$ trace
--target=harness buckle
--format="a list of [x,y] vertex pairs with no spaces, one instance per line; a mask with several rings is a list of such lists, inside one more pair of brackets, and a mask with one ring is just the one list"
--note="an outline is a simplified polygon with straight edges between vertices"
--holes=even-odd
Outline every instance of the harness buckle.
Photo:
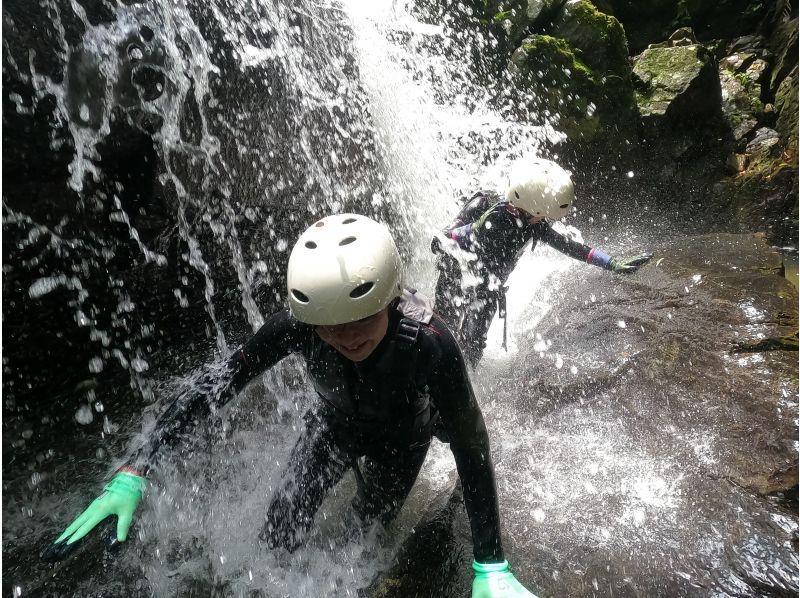
[[413,345],[416,341],[419,333],[420,327],[419,323],[404,317],[399,323],[394,337]]

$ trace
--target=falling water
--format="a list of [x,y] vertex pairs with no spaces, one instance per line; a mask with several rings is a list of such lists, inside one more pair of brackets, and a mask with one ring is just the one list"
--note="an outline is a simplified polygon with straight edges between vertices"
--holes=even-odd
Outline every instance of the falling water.
[[[407,282],[430,294],[436,277],[428,242],[459,209],[459,198],[478,188],[501,188],[511,160],[562,140],[555,126],[525,124],[509,116],[508,96],[476,79],[472,59],[489,40],[454,28],[454,22],[425,23],[410,2],[357,0],[288,3],[228,1],[201,4],[161,2],[115,7],[113,16],[98,23],[74,0],[69,4],[47,1],[63,73],[44,73],[29,53],[30,77],[11,54],[7,65],[34,89],[32,102],[13,96],[18,114],[33,114],[40,103],[55,99],[52,145],[73,143],[66,193],[77,202],[53,223],[4,204],[4,226],[22,230],[18,249],[28,260],[4,266],[4,273],[48,265],[25,289],[25,301],[64,300],[72,319],[64,330],[85,329],[91,351],[72,385],[57,397],[65,415],[24,415],[22,380],[3,358],[17,415],[7,428],[4,516],[5,588],[18,596],[48,590],[76,596],[107,592],[113,595],[355,596],[387,567],[434,497],[449,490],[456,476],[448,447],[436,442],[401,516],[388,532],[375,527],[356,539],[343,534],[338,521],[354,484],[349,478],[324,502],[309,540],[292,556],[267,550],[256,540],[266,508],[314,394],[297,359],[291,357],[264,375],[212,421],[209,433],[171,454],[154,474],[128,547],[111,560],[89,546],[81,563],[53,569],[37,562],[37,554],[99,489],[102,480],[149,431],[170,397],[193,387],[204,370],[213,370],[283,302],[283,271],[295,236],[319,215],[356,209],[390,223],[408,260]],[[594,284],[573,261],[550,250],[523,253],[509,292],[509,350],[501,349],[502,322],[493,322],[485,359],[473,378],[492,433],[503,517],[521,566],[553,581],[579,576],[595,557],[569,553],[568,545],[591,546],[597,556],[638,550],[673,561],[677,574],[710,589],[705,595],[727,595],[744,582],[729,570],[709,577],[706,570],[727,551],[739,551],[753,576],[790,590],[796,560],[779,539],[798,533],[795,521],[739,492],[718,520],[738,526],[741,543],[729,549],[704,510],[688,523],[683,519],[691,509],[684,482],[697,472],[681,466],[686,455],[711,468],[715,459],[714,434],[666,434],[685,453],[664,457],[609,411],[607,396],[588,379],[602,362],[588,352],[580,362],[560,353],[547,334],[559,296],[578,292],[590,304],[611,293],[608,283]],[[170,241],[151,233],[121,184],[105,185],[104,145],[122,121],[149,134],[157,167],[154,185],[172,226]],[[543,392],[522,388],[511,371],[532,362],[541,379],[553,381]],[[606,580],[582,579],[583,595],[608,595],[627,575],[615,569]],[[110,266],[124,252],[135,273],[150,272],[137,285]],[[761,520],[732,512],[762,508],[780,532],[765,538]],[[522,421],[514,406],[525,396],[536,402],[537,421]],[[602,238],[610,249],[623,249],[632,237]],[[75,225],[86,212],[103,224],[85,229]],[[77,18],[83,32],[77,44],[66,31]],[[557,384],[579,395],[562,400],[552,395]],[[564,232],[581,240],[579,224],[568,219]],[[540,562],[532,562],[543,541],[553,548]],[[603,235],[610,229],[600,222],[591,232]],[[169,316],[186,323],[173,332]],[[104,235],[110,222],[122,233]],[[62,443],[77,428],[74,445]]]

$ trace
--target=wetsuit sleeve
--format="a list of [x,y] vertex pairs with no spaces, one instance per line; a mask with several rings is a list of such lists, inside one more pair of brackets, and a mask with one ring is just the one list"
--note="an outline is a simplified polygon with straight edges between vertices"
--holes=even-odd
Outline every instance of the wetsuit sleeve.
[[229,367],[233,373],[231,384],[234,391],[238,392],[252,379],[291,353],[308,352],[314,332],[312,327],[293,318],[287,309],[271,316],[254,336],[238,351],[229,359]]
[[548,222],[544,221],[534,226],[535,232],[535,236],[560,252],[575,259],[591,263],[590,257],[593,250],[591,247],[567,238],[554,230]]
[[129,462],[134,469],[143,473],[157,460],[158,453],[162,446],[174,446],[178,441],[209,415],[212,410],[224,406],[253,378],[292,352],[301,351],[313,332],[311,328],[294,320],[287,310],[273,315],[249,341],[222,366],[211,367],[202,372],[189,389],[177,396],[167,409],[159,418],[153,432],[145,445],[137,451]]
[[450,333],[437,317],[430,324],[437,331],[442,354],[431,375],[429,385],[431,399],[438,409],[449,440],[463,488],[465,504],[472,532],[474,557],[479,563],[502,562],[504,558],[500,534],[500,521],[494,469],[491,457],[488,434],[481,411],[475,397],[460,349]]

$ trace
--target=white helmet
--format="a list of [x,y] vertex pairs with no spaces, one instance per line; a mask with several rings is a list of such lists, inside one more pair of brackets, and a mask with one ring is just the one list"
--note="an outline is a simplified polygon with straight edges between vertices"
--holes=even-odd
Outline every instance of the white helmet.
[[550,160],[534,158],[517,161],[512,167],[509,178],[509,185],[506,191],[506,198],[508,202],[534,216],[542,216],[553,219],[558,219],[566,215],[574,199],[574,190],[569,172]]
[[365,216],[354,214],[341,214],[326,217],[315,223],[300,236],[291,253],[288,264],[287,283],[290,310],[296,319],[312,325],[337,325],[351,322],[376,314],[402,293],[402,270],[400,256],[389,230],[383,225]]

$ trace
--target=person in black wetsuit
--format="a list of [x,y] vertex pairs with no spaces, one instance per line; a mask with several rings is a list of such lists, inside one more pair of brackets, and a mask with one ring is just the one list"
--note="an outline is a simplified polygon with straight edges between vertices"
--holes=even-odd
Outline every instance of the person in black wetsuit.
[[266,511],[266,522],[259,537],[270,547],[294,551],[302,542],[326,494],[351,467],[355,471],[358,490],[351,506],[362,525],[377,520],[387,523],[396,517],[415,481],[434,434],[450,443],[461,481],[473,539],[474,598],[533,597],[511,574],[502,548],[496,487],[487,431],[458,346],[445,324],[433,314],[431,303],[419,293],[402,288],[400,255],[387,228],[364,216],[347,214],[325,217],[300,236],[288,261],[287,284],[290,309],[274,314],[228,362],[222,391],[217,393],[219,373],[210,374],[190,392],[176,399],[159,419],[150,441],[114,476],[103,492],[42,555],[48,561],[62,560],[73,551],[80,539],[109,515],[118,515],[116,542],[125,541],[134,512],[146,486],[146,476],[163,446],[173,446],[213,410],[226,404],[254,378],[292,352],[302,355],[321,401],[304,415],[304,427],[292,452],[284,476]]
[[[619,259],[567,238],[552,229],[549,221],[558,219],[567,214],[574,200],[574,190],[569,173],[552,161],[540,159],[526,159],[519,162],[512,168],[509,185],[503,198],[494,191],[479,191],[468,200],[455,220],[443,233],[444,239],[434,237],[431,248],[437,256],[438,276],[435,295],[435,308],[458,339],[468,363],[474,368],[482,357],[490,324],[496,311],[506,319],[505,284],[526,244],[530,242],[532,251],[540,240],[570,257],[619,273],[633,273],[653,257],[649,254]],[[478,283],[464,285],[464,269]],[[506,331],[504,319],[504,347]]]

